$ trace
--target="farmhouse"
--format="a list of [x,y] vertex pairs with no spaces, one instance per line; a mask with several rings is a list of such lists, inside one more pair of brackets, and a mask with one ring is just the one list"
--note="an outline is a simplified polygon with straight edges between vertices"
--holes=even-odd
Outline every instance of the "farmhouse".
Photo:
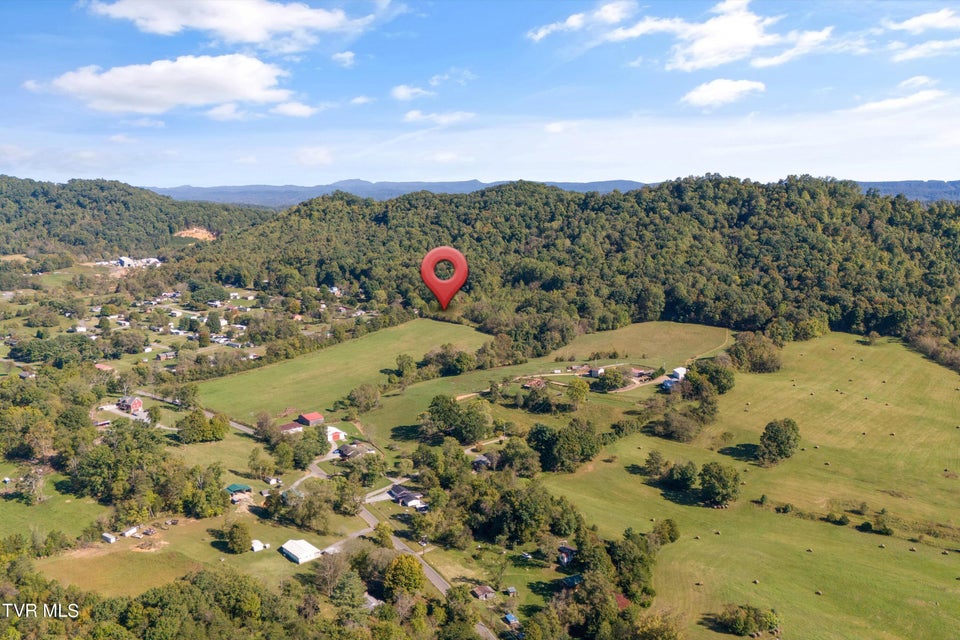
[[280,552],[289,559],[300,564],[316,559],[322,555],[322,551],[305,540],[289,540],[280,547]]
[[373,449],[364,444],[360,443],[361,444],[350,445],[350,444],[339,446],[339,454],[342,460],[348,460],[356,458],[369,453],[373,453]]
[[126,396],[119,399],[116,405],[119,410],[128,412],[129,413],[137,413],[143,410],[143,402],[139,397],[133,396]]
[[279,431],[283,434],[303,433],[304,425],[298,422],[290,422],[279,426]]
[[492,465],[490,459],[486,456],[481,454],[476,457],[472,462],[472,466],[474,471],[480,471],[484,469],[489,469]]
[[494,597],[496,593],[494,589],[487,585],[480,585],[471,590],[471,594],[478,599],[485,601],[490,599]]
[[424,494],[415,491],[401,485],[395,485],[388,491],[388,495],[395,499],[399,505],[409,507],[419,507],[423,505],[422,499]]
[[327,432],[326,436],[329,443],[334,444],[338,442],[345,441],[348,437],[347,433],[342,430],[332,426],[327,426]]
[[566,546],[561,546],[558,548],[559,556],[559,561],[561,565],[566,566],[570,562],[571,562],[577,553],[576,549]]
[[311,413],[300,414],[295,422],[297,422],[306,426],[315,426],[324,422],[324,416],[318,412],[309,412]]

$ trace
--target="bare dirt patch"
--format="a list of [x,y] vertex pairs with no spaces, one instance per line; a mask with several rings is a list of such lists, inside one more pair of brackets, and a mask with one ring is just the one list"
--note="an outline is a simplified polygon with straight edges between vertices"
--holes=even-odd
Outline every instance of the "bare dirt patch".
[[134,552],[154,552],[170,544],[168,541],[157,539],[151,539],[143,542],[132,549]]
[[187,229],[176,232],[173,236],[180,237],[187,237],[205,241],[212,241],[216,239],[216,235],[212,232],[201,227],[192,227]]

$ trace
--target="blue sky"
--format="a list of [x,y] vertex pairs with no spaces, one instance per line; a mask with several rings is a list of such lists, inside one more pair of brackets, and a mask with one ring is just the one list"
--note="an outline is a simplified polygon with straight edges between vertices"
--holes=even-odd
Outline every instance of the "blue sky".
[[822,2],[743,0],[665,2],[508,0],[394,0],[290,3],[268,0],[93,0],[74,2],[9,0],[0,4],[0,173],[45,180],[105,177],[139,185],[320,184],[351,178],[374,180],[661,180],[709,172],[767,181],[801,173],[864,180],[960,178],[960,2],[837,0]]

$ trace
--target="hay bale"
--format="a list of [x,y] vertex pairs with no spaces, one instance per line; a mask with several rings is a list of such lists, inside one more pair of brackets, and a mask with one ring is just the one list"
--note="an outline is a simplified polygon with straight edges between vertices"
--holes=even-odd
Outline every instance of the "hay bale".
[[815,594],[819,596],[822,596],[823,594],[821,590],[817,590],[816,592],[815,590]]
[[909,550],[911,552],[915,552],[918,550],[914,547],[910,547]]
[[754,583],[755,585],[760,583],[759,579],[754,579],[753,581],[753,585]]
[[806,552],[811,553],[813,552],[813,549],[812,548],[808,548],[807,547]]

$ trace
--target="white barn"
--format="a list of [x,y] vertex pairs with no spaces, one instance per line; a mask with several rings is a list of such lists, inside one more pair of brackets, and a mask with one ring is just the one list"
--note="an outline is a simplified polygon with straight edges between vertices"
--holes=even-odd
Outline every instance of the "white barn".
[[280,552],[285,556],[298,564],[302,564],[315,559],[322,555],[322,551],[305,540],[289,540],[280,547]]

